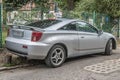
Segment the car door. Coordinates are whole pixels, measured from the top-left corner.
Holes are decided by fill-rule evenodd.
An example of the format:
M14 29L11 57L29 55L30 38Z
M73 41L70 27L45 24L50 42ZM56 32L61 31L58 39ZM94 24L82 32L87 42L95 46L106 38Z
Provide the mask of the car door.
M102 33L101 35L98 35L98 30L94 27L91 25L85 22L79 21L77 23L76 21L77 30L78 28L79 42L79 49L80 53L84 55L85 54L89 54L93 53L102 52L104 49L104 43L105 45L104 40L102 37L103 37Z
M77 31L76 22L72 22L68 24L63 26L62 28L59 29L59 31L62 31L63 34L64 34L65 38L64 40L66 40L65 44L66 44L68 49L70 49L68 50L69 51L69 54L70 56L76 56L77 54L79 54L78 48L79 49L79 44L78 44L79 43L79 38L78 38L78 31ZM66 36L67 35L67 36ZM67 43L67 44L66 43Z

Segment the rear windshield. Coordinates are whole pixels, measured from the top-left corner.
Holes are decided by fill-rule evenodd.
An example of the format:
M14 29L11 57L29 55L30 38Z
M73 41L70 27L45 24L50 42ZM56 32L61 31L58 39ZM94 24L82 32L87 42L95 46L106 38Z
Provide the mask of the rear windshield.
M41 20L43 21L39 21L32 23L26 25L29 26L41 28L44 29L44 28L48 28L48 27L58 23L62 21L60 20Z

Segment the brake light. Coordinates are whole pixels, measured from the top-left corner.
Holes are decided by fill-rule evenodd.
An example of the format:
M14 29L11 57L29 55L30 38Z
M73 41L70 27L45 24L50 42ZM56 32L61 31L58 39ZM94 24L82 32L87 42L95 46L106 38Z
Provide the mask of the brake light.
M7 32L7 36L9 36L9 32L10 30L8 28Z
M39 41L42 36L42 32L38 32L34 31L32 33L32 37L31 41L35 42Z

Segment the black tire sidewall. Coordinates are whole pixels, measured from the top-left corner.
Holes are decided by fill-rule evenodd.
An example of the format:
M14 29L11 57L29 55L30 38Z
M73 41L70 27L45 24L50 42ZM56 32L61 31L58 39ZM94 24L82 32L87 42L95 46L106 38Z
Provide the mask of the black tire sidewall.
M107 43L105 51L105 55L111 55L112 54L112 50L110 48L110 44L112 43L112 39L110 39Z
M50 50L47 57L46 56L45 62L47 65L47 66L55 68L61 66L64 62L66 58L66 51L64 47L60 45L54 45ZM52 52L57 48L61 48L64 52L64 58L60 65L54 65L51 60Z

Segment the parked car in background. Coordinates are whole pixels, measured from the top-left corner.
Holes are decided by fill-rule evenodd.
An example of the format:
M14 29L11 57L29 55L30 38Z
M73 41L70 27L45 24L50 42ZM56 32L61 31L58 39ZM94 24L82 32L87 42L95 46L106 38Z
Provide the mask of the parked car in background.
M86 22L80 20L70 19L59 19L53 20L45 20L32 23L25 25L14 26L10 29L8 33L8 37L6 39L6 48L13 53L20 56L26 57L32 59L40 59L45 60L45 63L50 67L58 67L62 65L67 58L73 57L90 54L97 53L102 53L106 55L111 55L112 53L112 49L116 49L116 40L114 36L112 34L104 32L101 30L99 30L90 24Z
M16 19L13 21L13 25L23 25L27 23L27 21L25 20L20 19Z

